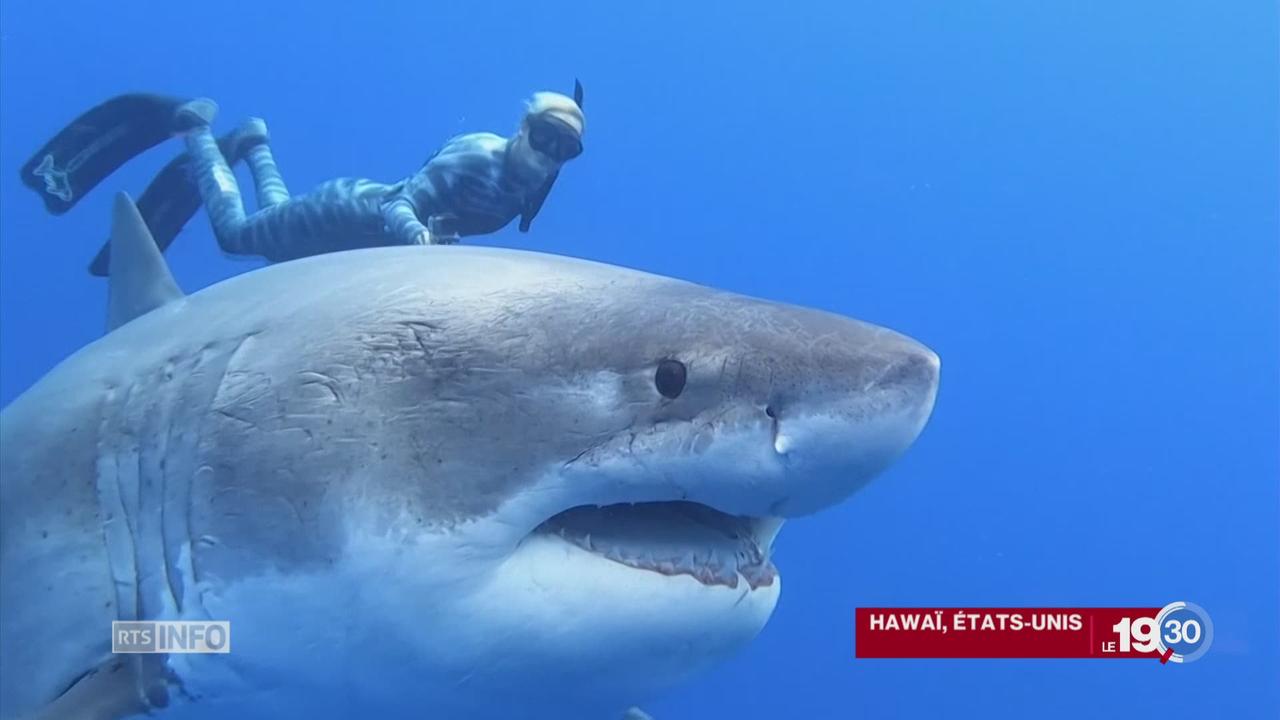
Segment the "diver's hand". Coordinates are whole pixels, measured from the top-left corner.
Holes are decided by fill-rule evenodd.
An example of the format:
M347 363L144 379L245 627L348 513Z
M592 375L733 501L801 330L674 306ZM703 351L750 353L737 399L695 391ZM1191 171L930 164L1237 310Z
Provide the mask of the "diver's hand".
M430 237L430 244L456 244L460 239L457 229L456 217L448 213L430 216L426 222L427 233Z
M419 233L414 244L423 245L444 245L455 244L460 241L460 237L456 234L441 235L432 233L428 230L424 230Z

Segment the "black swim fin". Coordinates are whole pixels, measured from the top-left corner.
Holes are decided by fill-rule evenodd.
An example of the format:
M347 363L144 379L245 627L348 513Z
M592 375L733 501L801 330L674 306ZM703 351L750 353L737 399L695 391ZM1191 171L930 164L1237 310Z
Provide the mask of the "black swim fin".
M191 173L190 156L184 152L175 157L158 172L138 199L136 205L159 249L163 253L202 205L202 199ZM91 275L107 278L110 274L110 239L102 246L88 268ZM236 159L231 156L232 133L218 139L219 149L229 162L234 163Z
M160 95L135 93L115 97L91 109L78 117L39 150L21 169L22 182L40 195L48 211L56 216L65 213L95 186L130 159L173 135L175 112L186 100Z

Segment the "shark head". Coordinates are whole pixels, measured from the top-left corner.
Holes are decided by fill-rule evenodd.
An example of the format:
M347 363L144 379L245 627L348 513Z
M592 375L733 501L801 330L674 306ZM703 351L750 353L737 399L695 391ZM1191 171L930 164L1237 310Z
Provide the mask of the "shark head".
M819 511L848 497L901 455L919 434L931 412L937 389L939 360L931 350L895 332L823 312L755 300L662 278L628 275L569 301L550 301L511 317L521 325L559 329L530 344L525 330L512 327L512 346L522 346L519 375L532 381L522 392L491 395L503 406L485 415L510 419L493 437L526 436L533 447L557 447L520 492L512 493L478 524L468 541L492 548L494 564L484 592L524 602L495 609L504 635L525 634L519 645L538 665L614 669L613 673L592 672L581 681L596 689L666 686L735 652L758 634L774 608L782 584L769 552L784 520Z
M113 238L111 332L56 369L3 413L6 511L5 531L43 533L6 542L6 553L37 552L48 537L77 541L73 551L7 558L6 629L51 627L50 613L74 619L79 635L57 634L62 652L9 657L31 668L33 681L4 689L15 707L101 695L90 686L124 674L86 671L84 665L112 659L102 646L108 619L218 619L232 622L230 655L168 655L164 672L142 673L135 684L169 685L174 717L278 717L329 714L464 717L610 717L732 654L756 637L775 607L782 583L769 551L784 522L837 504L867 483L910 447L931 415L940 367L935 353L901 334L833 314L760 300L614 266L534 253L468 247L384 248L332 254L265 268L181 297L132 204L121 198ZM73 577L96 583L48 598L33 590ZM53 646L53 636L10 637L9 649ZM58 485L68 468L84 468L93 478ZM100 523L114 512L129 522Z

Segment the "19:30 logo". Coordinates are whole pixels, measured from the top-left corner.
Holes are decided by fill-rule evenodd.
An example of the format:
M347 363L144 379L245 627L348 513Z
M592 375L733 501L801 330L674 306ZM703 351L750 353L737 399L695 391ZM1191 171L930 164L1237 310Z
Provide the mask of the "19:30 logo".
M1123 653L1134 652L1159 654L1162 663L1169 662L1182 663L1191 662L1203 656L1213 641L1213 624L1206 611L1197 605L1183 601L1167 604L1154 618L1147 617L1135 618L1124 617L1111 628L1119 637L1119 651Z

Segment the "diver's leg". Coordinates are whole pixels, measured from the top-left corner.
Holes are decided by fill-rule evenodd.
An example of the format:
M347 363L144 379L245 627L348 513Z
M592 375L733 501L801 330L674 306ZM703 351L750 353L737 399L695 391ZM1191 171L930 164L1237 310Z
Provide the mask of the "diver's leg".
M294 199L290 198L269 155L261 152L265 145L243 135L227 145L233 157L257 158L255 180L263 207L251 215L246 214L240 191L225 155L206 127L187 135L186 140L195 178L219 244L224 252L241 255L257 255L278 262L331 251L319 238L324 234L326 216L336 202L355 200L343 181L322 185L319 193Z
M161 252L166 251L184 227L202 206L201 193L196 183L189 153L183 152L171 160L151 181L136 201L136 205ZM109 274L109 256L110 244L109 239L102 246L90 266L90 273L96 276L105 277ZM236 154L235 132L218 137L218 146L230 167L235 167L239 159Z
M247 231L248 224L243 202L235 177L208 125L199 127L187 133L184 138L191 161L193 176L211 221L216 239L224 251L233 254L257 254L246 244L252 234Z
M277 205L289 200L290 195L276 164L269 145L261 144L251 147L247 154L247 158L255 185L259 208L265 208Z
M265 122L259 118L250 118L233 134L238 156L244 157L249 164L257 195L259 210L275 206L289 200L290 195L275 161L269 143L269 137Z
M186 152L172 159L153 179L139 198L136 204L161 251L165 251L202 204L202 192L197 181L207 170L197 171L191 159L192 153ZM248 161L252 170L260 208L272 207L289 199L289 194L271 156L265 123L258 119L251 119L235 130L217 139L218 150L228 169L235 167L241 159ZM212 103L190 103L169 111L175 132L192 132L210 124L216 109ZM260 243L243 231L230 230L231 221L215 226L220 244L233 253L229 246L262 248ZM106 277L109 272L109 242L104 244L90 266L90 274ZM263 221L254 214L244 218L243 225L255 228L254 234L261 234ZM223 240L238 232L235 243Z

